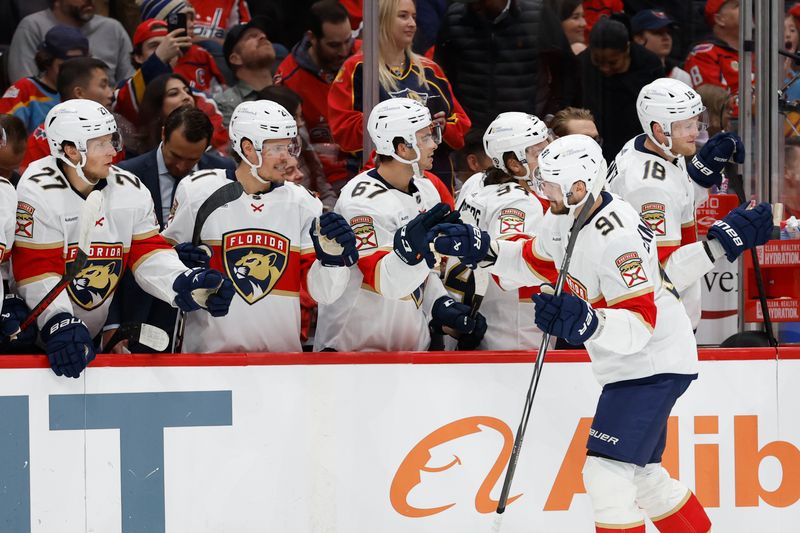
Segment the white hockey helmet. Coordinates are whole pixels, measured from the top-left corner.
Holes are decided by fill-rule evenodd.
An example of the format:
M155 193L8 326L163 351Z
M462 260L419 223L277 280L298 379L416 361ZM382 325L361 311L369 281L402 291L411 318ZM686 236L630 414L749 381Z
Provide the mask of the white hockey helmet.
M115 119L112 113L99 103L92 100L80 99L73 99L58 104L51 109L46 116L44 123L44 127L51 154L76 170L79 177L88 183L94 184L85 177L82 169L86 163L86 157L89 140L111 134L112 138L112 145L117 152L121 151L122 144ZM81 161L77 164L72 163L66 156L63 146L65 142L72 142L81 155Z
M285 108L276 102L265 100L241 102L234 110L229 125L229 135L233 149L250 168L253 176L262 183L267 182L256 174L263 163L261 153L264 142L269 140L284 139L292 140L289 154L295 157L299 154L299 143L297 139L298 131L295 119ZM241 144L244 139L250 140L256 149L258 161L255 166L246 158L241 148Z
M420 153L416 138L416 132L432 124L430 112L427 107L415 100L408 98L392 98L378 103L373 109L369 116L368 131L372 140L376 147L376 153L392 157L401 163L415 165L419 161ZM393 141L398 137L415 151L415 158L411 160L402 159L396 152ZM440 138L436 137L435 141L440 143Z
M573 134L561 137L555 140L545 148L538 158L538 167L535 172L537 193L545 199L544 184L551 183L559 186L563 196L565 206L570 209L570 213L576 213L575 209L585 203L590 193L596 200L606 183L607 163L603 157L602 150L598 143L590 137L580 134ZM573 204L568 203L573 185L580 181L584 182L588 193L580 202Z
M638 96L636 106L639 119L643 130L651 140L670 157L678 157L670 151L673 145L672 140L672 123L701 115L700 130L704 131L707 120L704 116L706 109L699 94L693 89L681 81L671 78L659 78L642 88ZM654 122L660 125L666 136L667 143L661 143L654 137L652 125Z
M484 150L492 160L494 166L510 175L502 156L508 152L512 152L520 163L527 167L526 148L550 140L547 125L536 116L521 112L505 112L498 115L488 127L483 137Z

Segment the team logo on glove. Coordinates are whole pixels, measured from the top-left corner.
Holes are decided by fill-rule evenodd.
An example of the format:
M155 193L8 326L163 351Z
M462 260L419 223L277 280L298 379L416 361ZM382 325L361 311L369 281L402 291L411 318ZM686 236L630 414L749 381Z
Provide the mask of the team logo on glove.
M233 283L236 291L247 303L252 305L273 291L286 270L290 255L290 240L277 232L253 229L223 233L222 254L226 273ZM291 294L297 294L300 287L288 287Z
M121 243L93 243L86 266L80 271L72 282L68 285L67 290L73 302L86 310L92 310L103 304L113 293L122 274L123 266L123 247ZM71 263L75 259L78 249L74 244L69 249L67 262Z
M628 288L632 288L647 282L648 280L642 261L637 252L629 252L618 257L615 261L615 263L619 269L622 278Z
M368 216L359 216L352 218L349 222L356 238L356 248L360 251L369 250L378 246L376 233L374 227L374 223L372 217Z
M654 202L652 203L647 203L642 205L641 214L641 218L653 232L657 236L666 236L665 217L665 206L661 203Z

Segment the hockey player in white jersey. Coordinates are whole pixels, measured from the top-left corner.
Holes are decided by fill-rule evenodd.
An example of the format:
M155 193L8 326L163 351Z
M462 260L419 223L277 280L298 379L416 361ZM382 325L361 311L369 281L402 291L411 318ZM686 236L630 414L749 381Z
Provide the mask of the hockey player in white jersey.
M708 196L708 188L721 183L723 166L732 158L738 163L744 162L745 151L740 139L734 134L722 132L716 135L697 152L695 141L705 133L707 117L701 98L693 89L682 82L671 78L660 78L642 88L637 99L637 111L644 133L630 140L617 155L609 173L609 190L619 195L633 206L654 232L660 260L669 279L680 276L680 271L684 270L682 254L675 252L683 245L697 241L695 210ZM700 280L679 291L694 329L698 325L701 313L701 287ZM688 168L684 157L691 158Z
M239 157L238 167L230 175L223 169L198 171L179 182L168 224L163 233L167 240L178 245L183 257L193 253L191 242L198 210L212 193L237 179L244 191L237 199L218 208L205 220L200 236L203 244L211 248L210 265L226 273L233 282L236 294L226 317L187 316L182 350L186 352L231 352L252 351L301 352L301 331L300 286L307 284L310 295L320 303L332 302L342 294L349 278L349 266L356 263L355 235L342 217L333 213L322 214L322 203L302 186L283 180L283 167L298 148L296 121L281 105L270 101L243 102L234 110L228 131L235 152Z
M549 205L547 201L538 197L531 188L533 174L538 164L538 156L549 143L548 127L535 116L519 112L507 112L499 115L488 127L483 138L485 152L492 160L494 167L485 172L475 174L466 181L455 203L463 222L472 224L485 231L493 238L515 240L533 237ZM532 294L538 293L538 288L503 284L494 278L489 281L480 309L487 321L487 330L479 348L489 350L513 350L532 349L540 345L542 334L534 322ZM460 261L451 258L447 264L445 287L454 299L471 305L475 287L473 271ZM460 342L458 349L474 349Z
M140 286L149 293L188 312L200 309L201 293L208 298L204 305L209 313L224 315L227 311L233 291L220 272L205 268L187 270L172 248L159 234L151 196L137 177L110 164L120 147L115 119L104 107L93 101L78 99L58 104L49 112L44 124L52 155L33 162L25 171L18 185L15 242L12 261L18 291L29 307L33 308L58 281L68 263L76 257L80 208L91 191L101 189L103 204L99 218L93 221L91 249L85 266L71 283L41 315L38 321L51 366L56 374L77 378L95 354L93 339L104 325L115 289L126 268L130 268Z
M572 135L557 139L540 155L538 187L551 203L536 238L524 241L490 240L488 235L460 225L443 225L434 229L436 250L443 254L463 253L469 262L483 262L496 276L526 285L554 283L566 252L570 231L578 231L566 280L571 291L557 296L545 292L535 296L537 326L574 344L584 343L591 357L593 372L603 388L596 410L587 446L588 456L583 471L584 484L591 498L597 532L645 533L643 511L661 531L707 533L711 522L692 491L670 476L660 463L665 444L667 419L674 404L698 375L697 349L689 320L671 285L662 279L653 232L630 204L602 190L607 173L600 146L588 136ZM739 207L709 229L709 242L687 245L704 250L686 269L696 280L712 267L715 259L725 255L733 259L745 250L768 241L772 228L770 204L762 204L750 211ZM581 228L572 228L577 213L592 193L590 216Z
M433 184L421 172L430 168L440 136L426 107L411 99L396 98L381 102L370 112L368 130L378 155L379 167L362 173L354 178L343 188L334 210L346 219L355 232L359 255L358 268L353 270L348 288L342 298L330 305L320 305L314 350L370 351L427 350L430 342L429 323L437 330L472 338L476 344L485 331L485 319L480 315L469 317L470 307L448 297L437 273L432 271L435 261L427 239L428 230L448 216L449 208L440 202L440 196Z

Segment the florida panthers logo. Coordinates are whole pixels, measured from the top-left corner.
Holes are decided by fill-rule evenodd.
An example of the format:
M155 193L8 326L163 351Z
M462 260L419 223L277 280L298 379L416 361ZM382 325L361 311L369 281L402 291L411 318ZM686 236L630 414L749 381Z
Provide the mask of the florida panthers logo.
M249 304L253 304L271 292L284 273L289 260L290 242L285 236L270 231L251 229L223 234L223 257L226 271L239 295Z
M68 292L73 302L86 310L92 310L103 304L113 293L122 274L123 264L123 249L121 244L93 244L89 258L86 265L78 274L68 287ZM70 247L70 256L68 261L73 260L78 247Z

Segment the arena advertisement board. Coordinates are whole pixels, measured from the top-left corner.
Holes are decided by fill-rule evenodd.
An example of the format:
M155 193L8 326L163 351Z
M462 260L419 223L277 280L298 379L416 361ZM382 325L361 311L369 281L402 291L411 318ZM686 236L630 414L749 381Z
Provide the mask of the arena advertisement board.
M101 366L120 363L104 356L78 380L58 378L47 368L0 369L0 487L0 530L18 533L263 532L490 532L496 519L495 507L532 368L530 355L485 353L476 355L327 355L261 356L225 365L223 356L181 356L177 367L164 358L129 359L135 366ZM750 351L747 360L708 360L701 362L701 374L674 410L664 465L695 491L711 516L715 531L795 531L800 517L800 421L794 412L800 400L800 360L776 360L774 351ZM545 366L501 532L591 532L595 530L581 476L589 425L599 390L585 356L554 355ZM727 351L709 351L710 357L727 358Z

